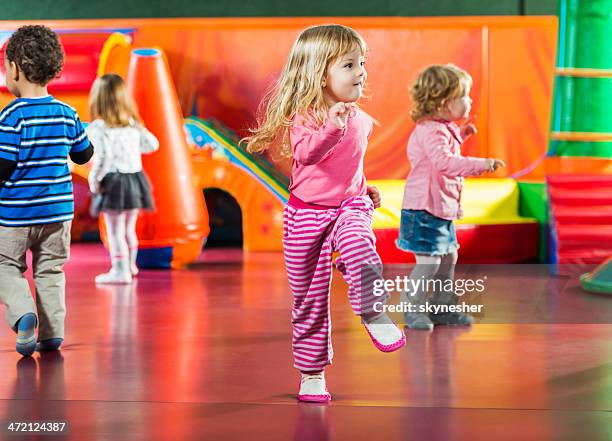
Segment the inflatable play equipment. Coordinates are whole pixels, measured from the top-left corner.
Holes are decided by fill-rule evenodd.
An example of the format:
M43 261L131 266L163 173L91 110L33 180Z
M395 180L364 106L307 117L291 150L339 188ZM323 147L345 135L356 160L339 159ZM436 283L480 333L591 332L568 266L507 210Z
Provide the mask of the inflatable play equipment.
M253 251L280 251L282 232L282 208L288 197L287 178L279 174L270 163L260 158L255 158L238 145L235 136L212 123L189 117L186 123L197 149L194 153L194 166L202 188L218 188L226 190L238 201L245 215L244 224L245 239L243 248ZM457 234L462 247L462 262L501 263L528 261L537 258L539 234L538 220L519 215L519 191L517 182L511 179L466 179L463 202L466 215L457 225ZM403 180L374 180L369 183L378 186L383 195L383 206L375 211L373 227L377 240L378 251L384 263L403 263L413 261L413 256L396 249L395 242L398 232L404 184ZM259 242L259 238L267 239Z
M208 216L203 196L198 187L189 152L189 148L183 127L184 122L175 89L167 63L161 51L157 49L136 49L132 53L127 76L128 87L137 105L144 124L159 139L160 147L158 151L150 155L143 155L143 167L153 185L153 193L156 209L153 213L143 212L138 219L137 230L139 241L138 263L141 268L178 268L195 260L200 253L205 239L209 233Z
M547 178L547 184L550 207L550 216L551 234L550 251L551 263L559 265L559 274L565 274L572 272L572 267L583 267L598 264L612 255L612 175L552 175Z
M238 143L236 137L217 124L192 117L186 120L186 126L196 147L192 152L192 158L197 187L203 190L212 189L220 189L230 194L238 203L242 213L243 225L243 248L248 251L278 251L282 250L283 207L288 198L288 178L279 172L273 165L263 158L250 155Z
M199 184L203 189L218 188L227 191L237 200L243 213L244 250L252 251L282 251L282 211L288 197L288 179L282 175L266 160L251 155L238 145L236 137L218 125L192 117L186 120L186 125L197 148L193 155L195 168ZM462 249L462 262L484 262L489 263L518 262L537 258L539 230L536 219L522 217L518 214L519 196L517 184L513 179L467 179L464 191L464 202L466 217L458 223L457 230ZM369 181L379 187L383 195L383 206L375 211L373 227L377 240L377 249L384 263L401 263L413 261L413 256L396 248L395 243L398 233L404 182L400 180Z
M129 91L134 98L144 123L159 140L161 148L153 154L143 156L143 167L152 183L156 210L152 213L144 212L140 214L137 224L137 233L139 238L138 265L142 268L180 268L196 259L200 252L209 232L208 219L204 198L199 190L194 176L188 144L184 129L184 122L166 59L159 49L132 49L125 75ZM74 166L73 173L86 179L90 166ZM99 223L101 237L105 240L104 223L102 217Z
M559 34L556 65L549 155L563 156L612 158L612 102L609 98L612 94L612 42L610 36L612 32L612 0L559 0Z
M194 260L199 254L209 231L206 207L201 191L192 185L195 181L188 147L183 128L184 123L176 92L167 63L160 50L152 49L133 50L131 45L133 34L131 30L58 30L66 55L65 66L61 76L50 84L50 92L74 106L84 120L88 119L88 98L91 85L96 77L108 72L117 72L125 77L146 125L160 139L160 150L151 157L145 156L142 165L153 183L155 200L157 209L155 213L143 213L139 219L137 229L140 242L138 262L141 267L180 267ZM89 196L86 183L89 167L73 165L73 176L75 184L75 220L73 224L73 238L80 238L93 229L97 229L97 221L88 216ZM3 46L11 32L1 34ZM100 222L100 231L104 238L104 223ZM0 91L6 91L6 86L0 83Z
M409 171L404 148L414 125L408 114L410 103L408 85L427 64L452 62L468 70L474 78L473 111L478 117L479 133L464 146L465 155L506 158L509 169L496 173L494 177L505 177L530 165L546 151L551 109L552 83L558 20L554 17L488 17L354 17L334 18L339 22L355 28L364 35L370 50L368 77L371 99L362 101L363 108L380 122L372 134L365 163L367 179L404 179ZM329 21L325 18L288 17L277 18L112 19L96 21L94 30L90 20L55 21L46 23L62 33L83 34L114 31L130 33L132 48L157 47L166 54L183 115L221 121L225 127L243 136L252 125L259 101L279 74L295 36L306 26ZM76 101L64 97L87 121L86 98L85 94ZM0 31L14 29L27 22L2 22ZM274 164L287 176L289 164ZM398 81L389 82L389 66L394 66L393 75ZM11 98L2 93L3 104ZM509 94L507 90L520 90L522 93Z
M243 213L244 250L252 251L282 251L282 209L288 198L288 179L262 158L251 155L238 145L237 137L218 125L192 117L186 120L186 125L197 148L193 153L194 165L199 184L203 189L218 188L228 192L237 200ZM463 201L466 217L457 223L457 234L462 247L461 262L503 263L530 260L537 257L539 230L537 220L519 216L519 193L516 181L509 179L466 179ZM373 227L377 241L377 249L384 263L401 263L413 261L413 256L396 248L395 243L398 233L404 184L403 180L376 180L369 183L379 187L383 195L383 206L375 211Z
M579 279L584 290L591 292L603 294L612 294L612 256L590 273L583 274Z
M89 120L88 109L88 97L91 86L96 77L108 72L125 72L129 61L133 33L133 29L124 29L103 28L99 29L56 29L65 52L64 67L60 76L49 84L49 91L59 99L67 102L76 109L84 121ZM0 105L3 107L14 98L7 92L4 74L4 64L0 68ZM0 30L0 45L2 54L8 40L14 29L8 30Z
M576 162L594 163L598 160L608 165L608 172L597 170L559 174L548 171L546 180L549 205L549 262L554 263L553 272L560 274L571 274L574 269L601 263L605 259L612 255L612 173L609 168L612 163L612 104L610 100L612 93L612 41L610 37L612 30L612 0L561 0L559 12L559 34L550 140L549 156L556 156Z
M478 117L479 132L462 148L465 155L505 158L509 166L485 180L466 180L464 199L466 218L457 225L463 261L511 262L539 258L545 261L554 236L558 257L568 256L563 240L571 230L561 226L562 234L552 231L563 222L553 220L549 213L564 213L548 204L561 199L548 195L547 175L612 175L612 163L606 155L605 138L594 140L584 125L572 127L568 119L586 108L575 98L586 90L599 87L599 80L591 79L592 87L577 87L587 76L606 76L611 66L575 64L578 48L593 44L586 41L574 46L565 43L574 33L567 17L578 17L576 27L591 19L594 34L602 36L597 10L611 0L589 2L561 1L559 44L563 54L555 71L554 61L557 21L554 17L342 18L337 21L360 30L370 45L371 61L368 70L373 99L362 102L365 110L381 122L372 135L365 163L366 176L383 189L384 207L376 212L374 226L381 254L389 262L405 261L411 257L395 248L404 178L410 172L404 146L414 126L407 113L410 102L407 86L425 65L450 61L465 68L474 76L473 111ZM140 263L147 266L179 266L194 258L207 233L203 190L218 189L234 197L242 214L245 251L278 251L281 247L283 205L287 198L289 162L277 162L247 154L237 141L251 125L259 101L281 68L292 41L301 29L326 19L300 18L204 18L200 19L97 20L98 29L92 29L90 20L47 23L60 32L67 54L66 82L72 69L81 70L64 93L60 89L52 93L73 105L86 120L88 84L95 76L111 71L127 76L147 124L164 142L161 151L145 159L145 168L160 199L158 214L140 219L139 232L144 240ZM130 76L151 60L157 60L146 72L166 72L160 78L143 74L135 81ZM158 52L141 52L133 57L141 67L127 69L133 47L156 47ZM182 116L192 114L185 122L193 143L191 147L182 132ZM0 36L24 23L0 23ZM88 50L77 49L70 40L92 41ZM84 180L88 168L74 168L75 181ZM388 65L394 65L394 75L404 81L388 82ZM552 80L556 72L555 103L551 117ZM78 207L87 194L75 186ZM87 220L77 212L75 231ZM0 92L0 102L5 104L12 98ZM606 39L599 38L600 49L605 53ZM597 113L604 116L607 111L603 103ZM582 209L572 206L579 217ZM443 40L447 45L429 44ZM600 53L597 63L606 61ZM508 95L508 89L522 92ZM391 48L387 41L399 42ZM480 244L493 240L493 246Z
M528 261L537 259L539 238L539 226L536 219L520 216L519 211L519 189L516 181L508 178L483 179L466 179L462 193L462 203L465 213L464 218L456 222L457 237L461 247L460 256L460 263L507 263ZM403 196L404 181L396 180L368 181L379 188L383 195L383 206L374 213L374 232L377 239L377 249L384 263L399 263L414 262L414 254L400 251L395 245L398 236Z

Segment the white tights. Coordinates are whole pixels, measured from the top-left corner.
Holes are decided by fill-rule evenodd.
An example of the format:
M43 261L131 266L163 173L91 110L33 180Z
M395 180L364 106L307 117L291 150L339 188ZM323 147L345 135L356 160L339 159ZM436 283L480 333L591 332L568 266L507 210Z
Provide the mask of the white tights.
M446 279L454 279L455 266L458 259L458 255L457 250L453 252L442 256L423 255L419 254L416 255L416 265L411 274L411 278L415 279L423 277L428 278L436 277Z
M118 211L114 210L104 211L104 218L110 255L114 267L116 261L128 261L133 270L136 266L136 257L138 246L138 239L136 233L136 223L138 216L139 209L130 209L132 210Z
M422 255L416 254L416 264L409 277L414 280L430 280L428 279L454 280L455 267L458 257L457 251L443 256ZM427 294L422 283L419 290L413 294L412 304L424 304ZM443 295L447 302L455 300L453 295ZM440 294L438 294L438 300L441 299Z

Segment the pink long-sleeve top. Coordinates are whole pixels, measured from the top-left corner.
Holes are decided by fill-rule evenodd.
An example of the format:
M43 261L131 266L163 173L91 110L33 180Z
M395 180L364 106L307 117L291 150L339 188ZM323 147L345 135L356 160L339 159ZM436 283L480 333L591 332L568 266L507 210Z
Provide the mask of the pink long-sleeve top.
M425 210L437 217L449 220L459 219L463 216L463 212L460 201L463 184L463 177L479 175L488 169L487 158L461 157L461 145L463 141L461 137L459 128L455 123L441 120L424 120L417 124L409 139L407 152L411 167L405 186L403 204L403 209Z
M295 116L290 132L290 139L293 155L290 192L300 200L309 204L333 207L337 207L349 197L367 195L366 182L363 170L363 163L368 141L373 125L371 118L361 110L354 108L349 113L346 126L341 130L328 120L318 128L313 120L299 114Z

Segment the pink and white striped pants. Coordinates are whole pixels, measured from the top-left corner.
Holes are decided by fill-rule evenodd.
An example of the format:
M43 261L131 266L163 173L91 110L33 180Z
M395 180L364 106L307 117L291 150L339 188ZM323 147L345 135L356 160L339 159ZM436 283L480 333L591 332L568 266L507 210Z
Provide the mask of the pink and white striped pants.
M341 254L336 260L336 266L349 285L349 300L356 315L371 311L373 302L384 300L379 297L374 297L369 287L374 279L380 277L381 261L375 249L375 239L371 226L374 207L371 198L364 196L347 199L339 208L324 209L296 208L287 204L284 211L284 233L283 238L285 262L294 299L292 313L294 366L301 371L319 371L332 362L331 330L329 297L332 273L332 253L337 251Z

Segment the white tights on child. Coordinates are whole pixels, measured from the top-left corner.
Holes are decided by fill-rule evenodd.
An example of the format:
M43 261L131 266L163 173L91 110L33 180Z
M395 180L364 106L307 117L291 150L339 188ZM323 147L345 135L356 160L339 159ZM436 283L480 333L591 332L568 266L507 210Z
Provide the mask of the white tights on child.
M453 305L457 303L458 299L453 289L453 283L449 286L448 281L454 281L455 266L457 261L457 252L442 256L417 256L417 264L411 275L411 278L422 278L425 280L433 279L442 283L434 287L431 302L440 305ZM437 314L429 314L428 318L423 314L410 315L406 316L407 325L413 329L433 329L433 325L443 325L470 326L474 321L473 317L468 314L461 312L445 312ZM416 303L422 304L425 299L426 292L422 291L417 293Z
M138 272L136 264L136 258L138 246L138 239L136 233L136 223L138 216L139 209L133 209L131 210L118 211L114 210L104 212L104 218L107 234L108 245L111 258L111 269L108 273L102 274L96 277L96 283L129 283Z
M404 293L401 296L402 302L409 303L419 308L423 308L427 300L427 292L426 285L428 280L437 279L444 281L454 279L455 266L457 261L458 255L456 251L443 256L416 255L416 264L409 277L415 281L415 286L418 286L416 292ZM406 326L411 329L428 330L433 330L434 324L428 314L417 312L405 313ZM450 296L455 296L451 292ZM441 300L439 296L437 300ZM455 300L451 298L450 301Z
M416 265L410 275L411 279L420 279L422 276L426 279L435 277L445 279L454 279L455 266L458 259L458 255L457 251L442 256L416 255Z

